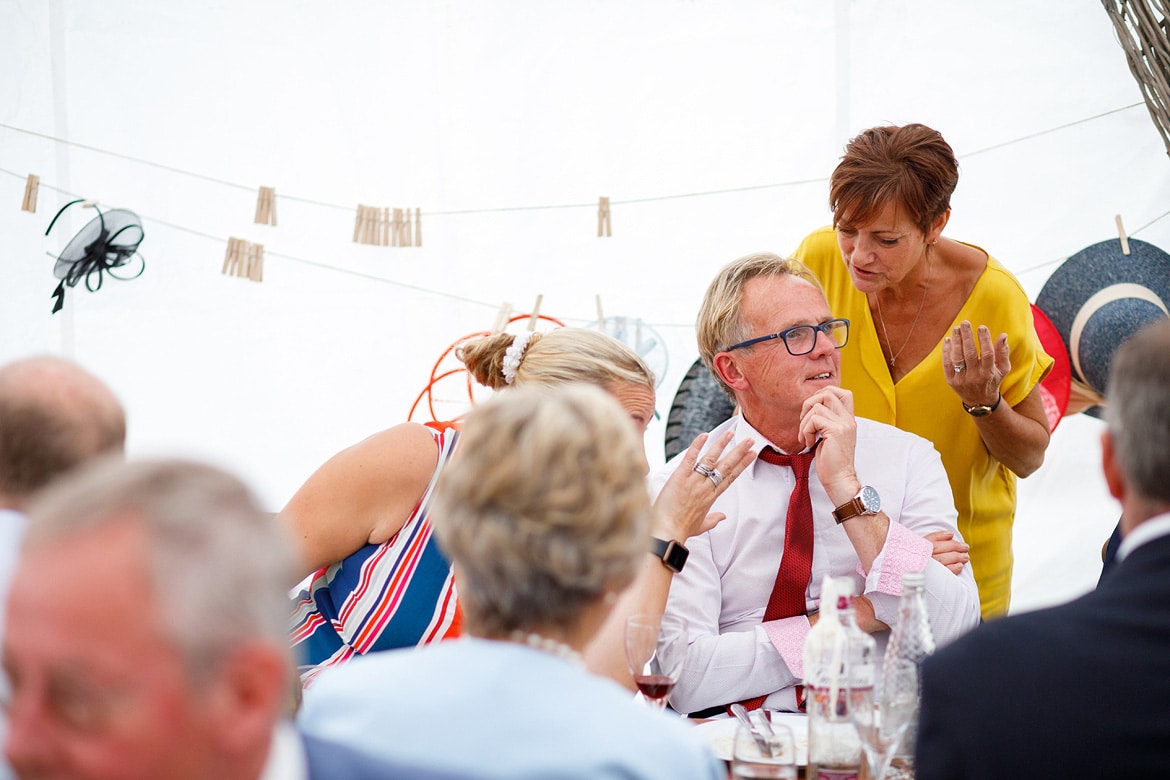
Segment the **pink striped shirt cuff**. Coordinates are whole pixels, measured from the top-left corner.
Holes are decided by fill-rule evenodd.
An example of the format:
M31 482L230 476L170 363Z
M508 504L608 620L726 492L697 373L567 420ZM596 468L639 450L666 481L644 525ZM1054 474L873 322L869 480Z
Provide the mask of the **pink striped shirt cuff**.
M902 591L901 582L903 572L924 572L934 550L932 543L899 524L891 521L885 544L880 555L881 560L876 592L900 597Z
M765 622L762 625L770 641L777 650L794 676L799 679L803 679L803 650L805 639L810 628L810 624L807 617L802 615Z

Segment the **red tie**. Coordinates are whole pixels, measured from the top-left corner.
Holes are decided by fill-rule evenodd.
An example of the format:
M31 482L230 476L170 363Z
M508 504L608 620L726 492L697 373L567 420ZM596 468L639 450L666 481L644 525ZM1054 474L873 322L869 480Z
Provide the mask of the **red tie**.
M792 467L796 480L788 504L783 552L777 575L763 618L764 622L806 614L805 594L811 577L813 554L813 518L808 474L819 440L811 451L794 455L785 455L770 447L763 449L758 457L769 464ZM742 702L748 710L759 709L766 697L760 696ZM796 692L798 705L804 710L803 686L797 685Z

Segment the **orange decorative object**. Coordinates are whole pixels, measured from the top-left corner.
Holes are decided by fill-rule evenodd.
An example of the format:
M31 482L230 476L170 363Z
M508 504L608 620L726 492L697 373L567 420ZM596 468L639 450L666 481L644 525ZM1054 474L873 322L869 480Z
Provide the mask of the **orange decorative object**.
M437 359L430 373L429 381L413 402L407 420L421 422L432 427L459 427L455 424L475 405L477 398L487 397L492 392L487 388L477 385L471 375L455 356L455 351L464 343L474 339L489 336L492 332L484 330L469 334L450 344ZM530 313L514 314L507 320L507 324L523 321L525 328L531 328L535 320L556 327L564 327L564 323L550 316ZM440 415L437 405L451 405L457 410L455 414ZM448 392L448 397L442 397L436 392L441 381Z

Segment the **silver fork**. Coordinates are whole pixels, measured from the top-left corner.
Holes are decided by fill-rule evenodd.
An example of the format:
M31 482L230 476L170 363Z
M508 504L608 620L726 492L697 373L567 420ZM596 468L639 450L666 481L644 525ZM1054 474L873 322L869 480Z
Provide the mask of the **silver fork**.
M775 733L771 726L771 712L761 707L761 708L755 712L759 715L759 719L763 726L763 731L770 737L775 737Z
M762 754L766 757L772 757L771 745L769 740L755 723L746 709L739 703L737 702L730 705L729 709L741 723L747 726ZM766 727L770 733L770 724Z

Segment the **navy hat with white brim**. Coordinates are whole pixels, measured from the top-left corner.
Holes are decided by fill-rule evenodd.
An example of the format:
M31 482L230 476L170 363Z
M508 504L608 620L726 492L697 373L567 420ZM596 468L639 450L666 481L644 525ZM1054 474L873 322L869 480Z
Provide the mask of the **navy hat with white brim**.
M1118 346L1149 322L1170 318L1170 255L1143 240L1128 239L1129 255L1123 252L1121 240L1112 239L1087 247L1068 258L1048 279L1037 298L1036 305L1044 312L1059 332L1068 351L1073 382L1081 385L1082 395L1093 400L1081 404L1088 407L1107 398L1107 382L1112 357Z

